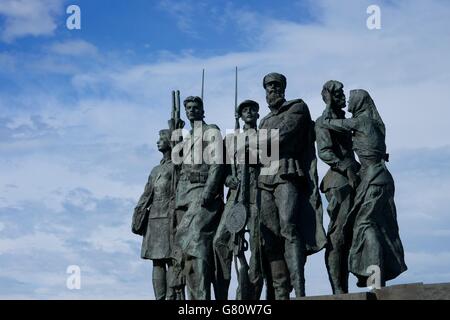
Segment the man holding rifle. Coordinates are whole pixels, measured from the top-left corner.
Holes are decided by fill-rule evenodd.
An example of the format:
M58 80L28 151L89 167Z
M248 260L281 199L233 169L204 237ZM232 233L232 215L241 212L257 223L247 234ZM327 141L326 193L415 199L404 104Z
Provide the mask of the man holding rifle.
M236 298L240 300L259 300L263 284L259 246L259 233L256 228L260 228L257 219L258 209L256 205L257 181L259 170L257 162L251 163L247 146L251 144L244 139L253 139L255 147L257 136L257 120L259 116L259 106L257 102L250 100L246 100L237 107L236 114L244 123L243 132L235 136L231 136L235 143L227 147L226 153L229 158L233 159L227 167L227 173L225 184L229 189L225 208L213 242L216 262L217 300L224 300L228 299L228 291L231 278L231 270L233 255L239 260L240 266L237 271L238 275L238 287ZM246 223L250 234L250 247L251 251L250 266L246 262L244 254L246 247L246 241L244 237ZM225 139L228 143L233 141Z
M219 128L215 125L205 123L203 102L200 97L187 97L184 102L186 116L190 123L192 129L188 138L184 140L182 154L183 162L180 166L180 178L178 184L176 196L176 215L179 222L176 232L176 243L180 246L184 265L184 272L190 300L211 300L211 285L213 281L214 265L212 242L223 208L223 179L224 167L222 159L218 161L207 161L204 156L207 149L212 142L204 138L211 135L215 137L214 141L222 143L222 139Z

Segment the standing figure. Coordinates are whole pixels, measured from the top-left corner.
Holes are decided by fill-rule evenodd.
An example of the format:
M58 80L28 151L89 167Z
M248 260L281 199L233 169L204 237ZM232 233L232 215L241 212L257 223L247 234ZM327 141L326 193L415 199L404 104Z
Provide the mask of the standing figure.
M355 200L344 227L347 231L352 233L352 239L348 263L349 269L358 279L357 286L366 287L368 278L374 270L374 266L379 268L380 284L384 287L386 281L396 278L400 274L408 269L404 261L404 251L399 235L396 210L394 199L394 181L384 162L389 160L386 153L385 134L385 126L372 99L366 90L351 90L348 105L348 110L353 116L349 119L333 119L330 109L326 114L325 119L322 123L323 127L342 133L351 132L353 137L353 148L361 164L359 174L361 181L357 188ZM329 95L326 100L330 100Z
M323 127L323 115L316 120L315 130L319 158L330 166L320 185L321 192L325 193L328 203L327 211L330 218L327 235L327 243L325 255L325 261L333 294L348 293L348 255L349 243L343 228L349 212L352 207L354 195L358 181L357 172L359 165L355 159L352 147L352 139L351 132L338 132ZM345 113L342 109L346 106L345 96L342 82L331 80L324 84L322 91L322 97L327 106L327 111L332 119L345 119Z
M213 242L216 262L216 300L228 300L228 291L231 279L231 270L234 252L237 256L234 234L227 227L227 223L235 211L235 206L239 203L244 203L247 216L246 221L250 236L250 248L251 254L249 267L241 265L238 272L248 274L238 274L238 287L236 298L244 300L259 300L261 294L263 283L260 254L258 213L257 202L257 181L259 173L259 166L256 162L251 164L248 147L250 143L245 144L245 139L253 139L256 148L257 142L257 121L259 117L259 104L252 100L245 100L237 107L237 114L244 123L243 130L236 138L237 146L227 148L226 154L233 159L227 167L225 184L229 189L225 208ZM247 160L237 158L246 155ZM243 240L244 232L239 235Z
M214 273L213 238L220 220L220 216L223 209L223 177L224 171L223 158L218 161L206 161L204 155L210 148L211 142L204 138L211 135L215 136L214 141L219 143L222 149L222 139L219 128L215 125L206 124L203 120L204 116L203 100L199 97L187 97L184 102L186 116L190 123L192 129L188 138L183 141L183 162L180 169L180 175L176 195L176 214L178 223L176 232L175 239L181 250L183 256L184 270L189 299L194 300L211 300L211 285ZM221 151L216 148L215 152Z
M270 279L276 299L288 299L292 286L297 297L305 296L305 286L304 267L307 255L317 252L325 246L326 237L322 222L322 205L318 187L317 166L314 142L314 123L311 119L308 107L301 99L285 101L286 77L277 73L270 73L263 78L263 85L266 91L266 99L271 113L262 119L259 128L268 130L275 129L279 131L279 164L277 172L272 175L266 175L260 174L258 184L261 191L260 208L260 213L264 253L268 260L269 270L265 273ZM272 168L272 162L262 164Z
M153 273L152 278L155 297L158 300L172 300L176 299L176 295L171 285L174 281L175 274L173 269L172 248L171 244L173 239L173 220L175 200L175 167L171 160L171 153L170 130L161 130L159 133L159 139L157 143L158 150L163 154L163 158L158 166L155 167L151 172L143 194L142 194L134 211L132 230L135 233L143 236L141 255L142 259L151 259L153 262Z

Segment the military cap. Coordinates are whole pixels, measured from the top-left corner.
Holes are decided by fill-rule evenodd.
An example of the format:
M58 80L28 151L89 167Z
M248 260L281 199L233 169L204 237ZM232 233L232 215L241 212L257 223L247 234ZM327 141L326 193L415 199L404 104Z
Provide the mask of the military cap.
M268 73L263 79L263 87L266 88L266 86L268 83L276 81L277 82L281 83L283 89L286 89L287 84L287 80L285 76L281 74L277 73Z
M242 112L242 111L244 107L249 106L256 108L257 113L259 110L259 105L256 101L250 100L246 100L242 102L241 102L238 107L237 109L237 113L240 117Z

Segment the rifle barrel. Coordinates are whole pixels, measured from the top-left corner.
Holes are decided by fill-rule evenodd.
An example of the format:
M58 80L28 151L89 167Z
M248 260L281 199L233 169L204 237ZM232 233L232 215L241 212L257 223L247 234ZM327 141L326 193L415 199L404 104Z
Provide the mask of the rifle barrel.
M205 69L202 69L202 79L201 94L201 98L203 102L204 94L204 81Z
M172 91L172 105L171 118L174 119L175 115L176 106L175 91Z
M238 70L236 65L235 70L235 108L237 111L237 104L238 88Z
M236 65L235 70L235 121L235 129L238 130L240 126L239 121L239 117L237 107L238 109L238 69Z
M178 89L176 92L176 111L175 115L176 117L174 118L178 121L180 118L180 92Z

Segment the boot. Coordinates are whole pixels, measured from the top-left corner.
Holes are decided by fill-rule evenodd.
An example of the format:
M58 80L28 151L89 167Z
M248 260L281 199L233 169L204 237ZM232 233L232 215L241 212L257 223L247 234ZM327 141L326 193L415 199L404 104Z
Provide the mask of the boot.
M274 292L274 296L275 300L289 300L290 287L289 280L289 273L284 260L278 260L270 262L271 275L273 288Z
M166 298L166 272L164 264L160 261L154 259L153 264L152 280L154 291L155 299L158 300L165 300Z
M332 288L333 294L343 294L348 293L348 273L347 260L343 253L335 250L333 251L327 248L325 255L325 259L330 283Z
M296 297L301 297L305 296L305 287L304 266L306 262L306 253L303 246L301 245L299 241L289 242L286 241L285 244L285 254L284 252L287 267L289 270L291 284L294 288Z

